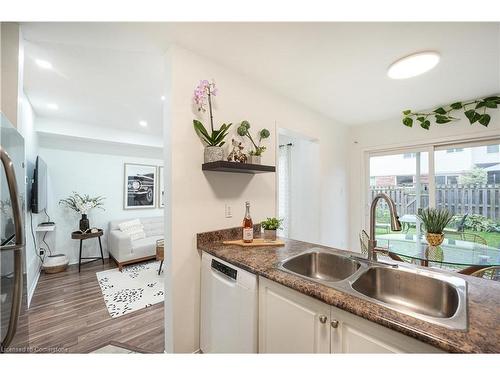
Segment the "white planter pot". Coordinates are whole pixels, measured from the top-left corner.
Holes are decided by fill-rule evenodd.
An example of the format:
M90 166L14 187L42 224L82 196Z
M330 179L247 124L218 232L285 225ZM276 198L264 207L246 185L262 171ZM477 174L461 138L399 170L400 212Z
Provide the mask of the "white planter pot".
M217 146L206 146L204 150L204 162L207 163L211 162L220 161L224 159L224 152L222 148Z
M261 156L250 155L249 158L249 163L252 164L259 164L260 166L261 162Z

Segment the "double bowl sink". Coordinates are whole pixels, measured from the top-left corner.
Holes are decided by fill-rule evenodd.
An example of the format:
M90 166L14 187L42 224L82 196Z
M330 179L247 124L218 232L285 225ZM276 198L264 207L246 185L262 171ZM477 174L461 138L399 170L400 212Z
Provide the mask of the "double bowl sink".
M462 330L467 330L467 296L465 280L451 275L423 270L402 264L388 264L336 253L326 249L314 248L286 259L278 264L279 269L342 291L424 321L445 327L449 329Z

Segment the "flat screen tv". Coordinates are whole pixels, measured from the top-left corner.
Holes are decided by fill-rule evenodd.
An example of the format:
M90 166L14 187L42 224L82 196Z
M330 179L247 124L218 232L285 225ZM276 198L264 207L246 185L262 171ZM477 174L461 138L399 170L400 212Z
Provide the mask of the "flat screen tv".
M31 199L31 208L33 213L38 213L42 212L46 209L47 203L47 166L45 162L38 156L36 160L36 163L34 171L32 186Z

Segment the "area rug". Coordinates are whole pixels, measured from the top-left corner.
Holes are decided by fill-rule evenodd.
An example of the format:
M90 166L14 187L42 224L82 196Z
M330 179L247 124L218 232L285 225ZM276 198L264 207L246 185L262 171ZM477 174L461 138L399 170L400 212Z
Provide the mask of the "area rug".
M112 319L164 301L164 280L163 273L158 276L158 269L161 262L150 262L129 266L123 268L122 273L117 269L108 270L96 273L97 278L109 313Z

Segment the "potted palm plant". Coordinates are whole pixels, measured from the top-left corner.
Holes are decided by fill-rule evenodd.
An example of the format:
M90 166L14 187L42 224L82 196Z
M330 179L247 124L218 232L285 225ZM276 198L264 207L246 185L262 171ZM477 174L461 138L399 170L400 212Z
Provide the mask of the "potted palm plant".
M428 208L421 211L417 216L423 224L424 228L426 232L426 238L429 245L434 246L440 246L444 239L444 235L443 230L453 218L453 214L449 210L445 209Z
M193 124L195 131L206 145L204 152L204 163L210 162L219 161L224 159L224 153L222 147L225 143L224 139L227 135L229 129L232 124L224 124L217 130L214 129L212 107L212 97L217 95L217 89L214 82L210 82L207 80L202 80L195 89L193 99L198 111L201 112L206 112L206 108L208 104L210 120L210 133L199 120L194 119Z
M274 218L274 217L272 218L268 218L264 221L261 224L261 226L264 230L264 240L268 242L276 241L276 232L278 229L282 229L281 226L283 219Z

